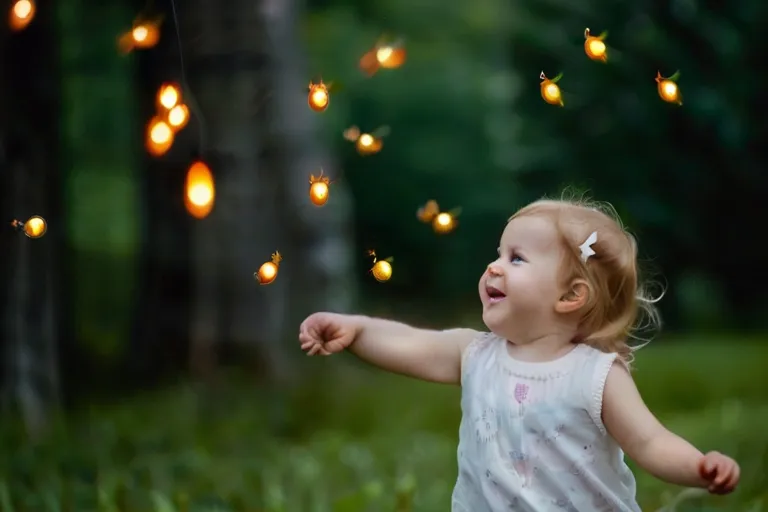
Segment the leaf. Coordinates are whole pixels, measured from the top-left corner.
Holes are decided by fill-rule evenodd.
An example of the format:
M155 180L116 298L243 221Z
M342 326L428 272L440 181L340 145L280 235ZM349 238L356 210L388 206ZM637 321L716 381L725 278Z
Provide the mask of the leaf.
M343 497L335 502L333 508L333 512L359 512L364 509L368 502L366 495L363 491L360 491Z
M11 498L9 488L4 480L0 485L0 507L3 512L14 512L15 510Z
M154 507L155 512L177 512L177 511L172 502L165 496L159 492L153 490L152 495L152 500Z

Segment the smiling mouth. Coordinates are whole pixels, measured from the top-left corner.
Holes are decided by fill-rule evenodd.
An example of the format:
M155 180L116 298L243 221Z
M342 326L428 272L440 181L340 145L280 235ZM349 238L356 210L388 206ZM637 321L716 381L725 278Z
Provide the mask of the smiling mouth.
M486 292L489 298L490 303L496 303L502 301L506 296L505 294L496 288L491 286L486 286Z

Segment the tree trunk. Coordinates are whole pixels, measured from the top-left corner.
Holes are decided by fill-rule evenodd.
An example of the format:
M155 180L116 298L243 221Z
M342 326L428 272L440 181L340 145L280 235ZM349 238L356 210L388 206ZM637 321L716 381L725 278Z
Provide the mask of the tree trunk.
M323 308L345 311L350 301L350 253L348 235L349 199L342 184L334 184L329 204L320 210L311 205L307 196L309 173L316 173L321 166L332 178L334 169L313 139L312 114L306 104L308 78L303 76L294 31L295 17L291 1L255 4L248 0L237 0L224 9L215 0L196 0L182 12L182 34L188 34L186 52L191 91L198 101L197 123L202 122L202 153L216 179L216 207L209 217L196 223L192 229L195 289L194 295L192 336L193 352L202 361L209 360L213 345L224 340L258 354L272 382L292 381L294 365L289 352L296 351L297 319L310 311ZM284 257L277 279L269 286L259 286L251 275L278 249Z
M24 31L13 35L2 33L2 83L0 93L2 128L2 186L4 225L15 218L23 222L33 215L41 215L50 222L48 233L42 239L29 239L21 233L11 233L11 227L4 228L2 272L6 281L3 314L4 383L3 390L4 405L19 409L28 432L32 438L38 437L46 425L50 408L59 403L59 377L57 351L58 335L56 308L59 303L57 286L59 246L61 236L59 195L60 189L57 155L58 79L56 68L54 23L51 2L43 2L35 19Z

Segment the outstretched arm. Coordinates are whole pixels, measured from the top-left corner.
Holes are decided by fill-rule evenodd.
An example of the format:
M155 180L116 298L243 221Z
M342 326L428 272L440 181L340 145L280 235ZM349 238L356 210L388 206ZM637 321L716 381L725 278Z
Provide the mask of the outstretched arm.
M690 443L666 429L650 411L643 401L629 372L624 366L615 363L609 372L604 390L602 416L607 430L614 438L629 457L636 461L638 465L653 475L667 482L683 486L708 488L711 492L724 494L732 491L739 479L739 469L735 461L721 454L714 452L704 455Z
M477 333L472 329L431 330L417 328L398 322L361 316L357 316L353 318L356 327L356 336L349 348L355 355L368 362L389 371L433 382L453 384L460 384L461 376L461 361L463 351Z

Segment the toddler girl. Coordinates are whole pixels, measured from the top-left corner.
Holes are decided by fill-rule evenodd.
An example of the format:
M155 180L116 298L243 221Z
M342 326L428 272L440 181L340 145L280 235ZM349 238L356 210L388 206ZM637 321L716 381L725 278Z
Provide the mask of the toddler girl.
M384 369L433 382L462 384L458 458L459 473L452 499L453 512L519 511L640 511L635 498L635 480L623 457L625 452L648 472L667 482L690 487L704 487L717 494L732 492L739 480L739 467L733 459L714 451L704 455L686 441L664 428L646 407L629 373L633 350L627 343L642 311L656 319L653 302L644 295L638 281L636 243L608 208L584 202L541 200L524 207L510 219L501 237L497 257L480 277L479 292L487 334L468 329L424 330L392 321L327 313L314 313L302 323L299 336L301 348L311 355L327 355L348 349L357 356Z

